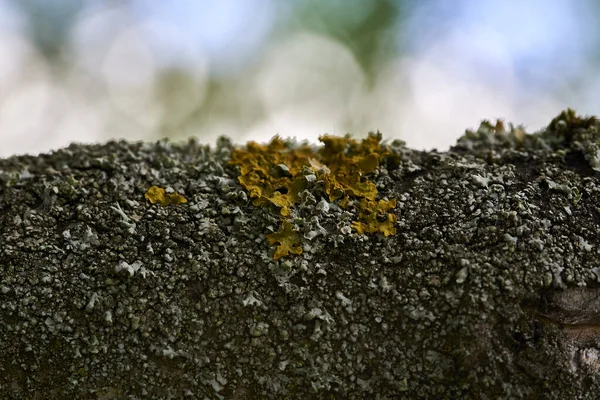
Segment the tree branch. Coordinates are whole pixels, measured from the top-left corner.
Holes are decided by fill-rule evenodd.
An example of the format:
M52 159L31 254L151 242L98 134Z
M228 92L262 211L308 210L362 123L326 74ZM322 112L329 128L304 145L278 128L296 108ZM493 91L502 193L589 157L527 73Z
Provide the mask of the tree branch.
M600 223L598 124L595 118L580 118L567 109L539 134L523 135L523 129L484 122L476 132L467 132L448 153L412 151L396 140L357 162L347 155L345 171L359 171L360 183L320 159L298 171L284 163L272 177L255 165L241 181L243 166L228 163L240 148L221 137L213 150L192 140L185 144L109 142L101 145L75 145L43 156L16 156L0 161L0 398L174 398L273 399L342 398L367 399L428 398L593 398L600 388L597 342ZM279 187L260 186L260 179L279 179ZM281 157L300 146L285 140ZM364 197L341 197L356 192L359 183ZM379 210L367 198L376 193Z

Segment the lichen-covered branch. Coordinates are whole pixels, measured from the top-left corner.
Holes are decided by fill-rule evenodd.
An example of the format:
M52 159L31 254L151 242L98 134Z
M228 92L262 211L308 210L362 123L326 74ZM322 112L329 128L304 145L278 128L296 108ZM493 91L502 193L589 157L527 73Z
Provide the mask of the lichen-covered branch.
M541 132L526 135L522 128L484 122L476 132L467 132L448 153L408 150L400 140L389 143L375 133L362 141L324 136L322 148L276 138L268 145L236 146L222 137L214 148L190 142L78 144L46 155L0 159L0 398L57 399L87 398L332 399L397 399L596 398L600 387L600 326L598 294L600 277L600 123L594 118L582 118L567 109Z

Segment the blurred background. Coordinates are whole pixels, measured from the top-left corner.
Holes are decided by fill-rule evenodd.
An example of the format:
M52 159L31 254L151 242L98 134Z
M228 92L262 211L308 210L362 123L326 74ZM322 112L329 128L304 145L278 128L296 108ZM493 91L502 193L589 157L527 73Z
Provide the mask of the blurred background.
M600 81L599 22L600 4L598 0L205 0L0 0L0 157L24 153L37 154L78 142L97 142L115 138L152 141L166 136L178 141L193 135L211 145L219 135L228 135L240 144L248 140L267 141L276 134L314 141L323 133L364 137L370 131L380 130L386 138L401 138L412 148L446 150L468 128L476 128L481 120L501 118L525 126L528 133L540 129L568 105L583 114L599 113Z

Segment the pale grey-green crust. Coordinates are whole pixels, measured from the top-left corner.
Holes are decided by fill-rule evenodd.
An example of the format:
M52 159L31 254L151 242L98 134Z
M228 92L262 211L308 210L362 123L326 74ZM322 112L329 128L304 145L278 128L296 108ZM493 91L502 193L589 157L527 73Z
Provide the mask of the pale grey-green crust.
M396 140L389 147L403 157L400 166L382 166L369 178L378 183L379 198L398 199L396 236L360 236L348 228L355 215L323 200L322 186L316 182L293 212L296 229L303 233L304 253L276 260L264 236L280 228L277 209L256 208L236 179L236 169L227 165L233 144L222 137L214 150L193 141L184 144L111 142L101 145L74 145L47 155L14 157L0 161L0 399L136 399L155 398L228 399L504 399L509 398L596 399L600 389L596 310L600 310L596 292L600 278L599 124L593 119L579 119L569 110L553 121L547 130L521 138L486 124L465 136L447 153L412 151ZM153 206L143 196L151 185L172 189L189 199L185 205Z

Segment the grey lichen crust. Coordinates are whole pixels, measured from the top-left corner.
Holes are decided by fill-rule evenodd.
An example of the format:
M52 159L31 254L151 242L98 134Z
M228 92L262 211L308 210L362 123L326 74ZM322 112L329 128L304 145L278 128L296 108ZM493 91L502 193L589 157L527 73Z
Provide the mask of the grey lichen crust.
M596 399L600 389L600 318L594 318L600 269L599 125L594 118L582 119L567 110L540 133L521 136L519 129L483 123L477 132L467 132L448 153L413 151L396 140L388 146L402 157L398 167L380 166L369 178L377 184L379 198L397 199L396 236L359 235L349 227L355 214L327 201L316 185L292 211L295 230L302 233L303 253L275 260L265 235L278 230L281 222L276 208L256 207L237 180L237 167L227 165L234 145L222 137L213 150L192 140L184 144L111 142L100 145L73 145L48 155L11 157L0 161L0 399L134 399L157 398L230 399L471 399L539 398L558 399ZM165 207L147 202L143 195L152 184L183 195L189 202Z

